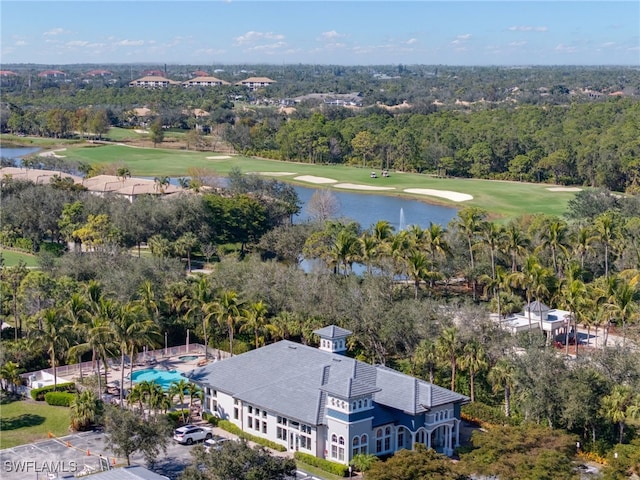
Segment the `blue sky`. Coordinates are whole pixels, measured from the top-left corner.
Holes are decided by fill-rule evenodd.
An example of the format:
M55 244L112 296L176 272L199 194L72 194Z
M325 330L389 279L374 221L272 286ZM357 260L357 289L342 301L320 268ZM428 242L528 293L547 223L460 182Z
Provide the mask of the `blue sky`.
M76 63L137 63L210 65L247 63L372 65L379 64L516 65L640 65L640 1L590 1L497 1L281 1L216 0L196 1L130 1L95 0L59 1L1 0L0 4L1 40L0 63L39 63L53 66Z

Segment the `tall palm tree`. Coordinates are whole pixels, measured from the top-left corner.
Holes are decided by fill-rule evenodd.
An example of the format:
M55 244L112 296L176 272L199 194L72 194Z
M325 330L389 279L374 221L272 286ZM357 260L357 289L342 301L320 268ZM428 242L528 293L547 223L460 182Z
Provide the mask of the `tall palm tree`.
M70 332L69 326L64 320L59 309L51 307L40 312L42 323L42 329L37 333L36 342L46 348L50 358L50 363L53 370L54 382L54 389L57 389L57 370L58 356L68 348Z
M208 326L209 316L205 312L208 306L214 304L214 298L213 290L208 276L200 276L196 282L192 283L187 296L181 296L176 305L176 310L185 312L183 316L185 319L190 320L196 324L202 322L203 338L205 353L205 359L207 359L209 354L208 347L208 336L209 330Z
M569 310L571 319L574 321L574 329L576 352L576 358L578 355L578 324L582 317L583 308L585 304L585 298L587 294L587 289L584 283L579 279L574 277L574 274L570 274L566 279L560 293L563 305ZM569 342L568 339L568 330L565 337L565 342L566 354L568 355Z
M457 358L460 352L460 342L458 336L458 331L456 327L450 327L445 329L444 329L436 341L436 349L438 353L438 357L443 361L449 363L451 368L451 390L455 392L455 384L456 372Z
M568 235L569 233L567 224L565 222L558 220L553 220L548 223L541 236L541 243L536 249L536 253L544 249L549 249L551 253L554 273L559 275L559 267L558 258L559 252L563 254L566 259L568 256L568 252L569 240Z
M428 370L430 383L434 383L434 371L437 364L438 357L437 352L437 347L435 343L427 339L423 339L416 348L412 358L415 369L419 376L422 376L424 367Z
M495 279L496 273L496 255L503 242L504 236L504 231L502 226L494 222L483 222L481 226L481 234L484 245L488 248L490 254L492 278Z
M64 314L70 323L70 327L75 333L77 342L81 342L90 318L89 313L89 304L85 296L77 292L73 292L64 307ZM83 377L82 360L82 352L79 352L77 359L80 366L80 380L82 381Z
M613 293L609 298L607 303L610 313L619 319L623 330L623 349L626 345L627 329L627 325L629 321L633 321L639 317L638 312L638 303L640 300L640 291L636 289L630 281L621 275L615 276L615 285Z
M367 273L371 274L373 270L374 263L379 255L379 247L377 242L375 238L368 232L364 232L360 239L360 252L361 252L359 260L365 265L367 269Z
M617 234L616 223L614 215L612 212L605 212L597 217L595 220L595 230L597 238L604 247L605 277L609 277L609 254L611 245L618 235Z
M198 400L202 401L204 397L202 388L192 382L188 382L186 389L186 393L189 398L189 414L191 414L193 407L194 400Z
M179 402L179 407L181 410L183 424L187 422L186 421L184 410L185 396L188 386L189 382L185 379L180 379L180 380L172 382L169 388L168 392L169 396L172 401L177 395Z
M476 374L484 369L488 367L488 359L485 351L481 344L476 340L472 340L467 342L462 351L462 356L459 357L458 361L460 368L469 372L470 382L470 394L471 402L475 402L475 378Z
M458 211L457 219L454 220L454 225L467 241L469 251L471 272L475 269L474 248L476 238L480 233L480 228L487 215L485 211L475 207L465 207Z
M510 418L511 408L511 394L515 385L515 369L513 363L506 358L501 358L489 372L488 377L489 382L493 385L493 391L496 392L503 390L504 392L505 406L505 416Z
M481 275L479 278L479 282L485 285L484 293L485 297L490 289L493 297L496 300L498 317L499 321L501 321L503 316L501 306L501 298L500 294L504 286L508 287L509 283L509 278L504 268L498 265L496 267L495 278L492 278L488 275Z
M349 229L343 228L338 234L330 250L330 257L337 266L339 271L341 267L346 277L350 272L352 264L361 256L360 243L358 237Z
M530 239L525 234L523 230L514 222L510 222L507 226L504 232L503 245L504 250L511 257L511 271L514 272L518 271L518 258L523 256L529 251L530 245Z
M268 307L263 301L259 301L250 304L243 312L245 321L240 328L240 332L249 331L254 333L255 346L256 350L262 344L264 344L265 334L269 332L267 327L268 322L266 317L268 313Z
M420 283L427 278L431 272L430 267L430 262L425 253L413 250L406 260L406 270L409 277L413 280L414 286L414 297L417 301L418 297Z
M427 251L431 254L433 264L436 264L437 257L444 257L451 254L451 250L449 245L447 242L445 237L447 230L439 224L437 224L430 222L429 226L425 231L425 243Z
M204 308L207 312L206 317L215 316L219 324L227 327L229 340L229 352L232 357L233 353L233 342L235 329L237 325L243 318L241 314L241 302L236 291L231 290L227 290L222 292L218 299Z
M530 306L534 297L543 293L546 280L549 275L548 270L543 267L535 255L529 255L525 260L521 271L515 272L509 275L508 280L509 284L515 288L519 288L524 290L528 306ZM531 309L528 308L529 335L531 340L532 323L531 320ZM542 325L539 326L542 330Z
M574 253L579 256L581 269L584 269L584 264L587 254L592 248L594 241L598 238L593 233L593 229L589 226L582 226L575 231L571 237Z

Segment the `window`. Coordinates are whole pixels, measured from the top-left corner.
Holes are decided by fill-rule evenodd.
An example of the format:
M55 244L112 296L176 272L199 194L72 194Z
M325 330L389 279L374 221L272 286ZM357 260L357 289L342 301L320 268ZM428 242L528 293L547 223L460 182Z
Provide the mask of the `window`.
M404 429L401 428L398 432L397 439L397 447L399 448L403 448L404 446Z
M365 434L363 434L360 439L360 453L363 454L367 454L368 446L368 436Z
M299 438L300 448L306 449L307 450L311 450L311 438L300 434Z
M283 440L287 440L287 430L283 428L279 427L277 427L277 438Z
M253 417L248 417L247 421L248 427L249 428L253 428Z
M339 444L338 453L338 460L340 461L344 461L345 451L345 442L344 437L340 436L338 444Z
M255 418L254 427L256 431L260 431L260 420L256 419Z
M391 435L391 429L390 427L386 427L385 432L384 443L384 447L385 451L389 451L391 449L390 445Z
M376 432L376 453L382 453L383 437L383 433L382 429L378 429Z
M390 441L391 439L391 428L387 426L384 430L381 428L376 431L376 453L380 453L388 451L391 449Z
M358 407L360 410L363 406L363 402L364 401L360 400L358 402Z
M357 436L355 436L352 441L352 458L359 454L360 453L359 450L360 438Z
M239 410L236 406L234 409L234 419L237 420L238 420L239 416Z
M211 396L216 397L217 397L217 390L211 390Z
M268 422L264 421L262 423L262 432L263 434L267 434L267 423Z
M251 414L253 413L253 408L252 406L248 406L248 413Z
M303 424L301 427L301 431L304 433L311 434L312 428L310 426L306 425Z
M267 413L264 409L262 412L262 416L263 418L267 418Z
M277 416L277 423L286 426L287 424L287 419L284 417Z

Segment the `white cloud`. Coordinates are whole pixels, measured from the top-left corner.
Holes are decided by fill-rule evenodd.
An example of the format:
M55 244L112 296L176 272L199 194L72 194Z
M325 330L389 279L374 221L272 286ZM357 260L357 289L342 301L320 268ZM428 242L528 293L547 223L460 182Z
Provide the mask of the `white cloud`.
M509 43L509 46L513 47L517 47L526 45L528 43L525 41L515 41Z
M70 32L63 29L64 28L57 27L59 28L54 28L50 30L43 33L44 36L55 36L67 33L71 33Z
M263 52L268 54L281 49L288 45L284 42L276 42L270 44L256 45L251 47L246 50L249 51L254 51Z
M320 35L320 39L326 41L335 41L336 39L345 37L346 35L338 33L337 31L333 30L332 31L322 32Z
M127 39L116 42L115 45L120 46L140 46L144 45L145 42L142 40L125 40Z
M563 44L559 44L555 47L555 51L562 53L574 53L577 51L576 47L568 45Z
M17 46L27 46L28 44L29 43L23 40L17 40L14 45Z
M76 40L74 41L70 41L65 44L68 46L76 46L83 47L89 45L89 43L88 41Z
M220 55L226 53L226 51L224 50L219 50L212 48L204 48L202 49L198 49L194 51L194 55L197 56L203 56Z
M456 38L460 40L466 40L472 37L472 35L468 33L466 34L458 35Z
M511 31L528 32L544 32L548 31L548 27L544 26L531 26L522 25L518 26L512 26L507 29Z
M419 41L415 38L412 38L406 41L407 46L408 45L411 45L416 43Z
M606 42L602 44L601 47L606 47L604 48L611 47L612 47L616 45L616 42Z
M265 32L249 31L243 35L239 36L234 39L237 45L252 45L264 40L276 40L280 41L285 39L284 35L280 34L276 34L272 32Z

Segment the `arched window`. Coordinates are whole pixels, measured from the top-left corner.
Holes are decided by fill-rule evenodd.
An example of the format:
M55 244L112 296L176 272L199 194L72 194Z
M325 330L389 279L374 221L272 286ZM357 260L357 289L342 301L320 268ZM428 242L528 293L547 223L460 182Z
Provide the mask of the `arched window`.
M363 406L363 404L362 400L359 400L358 403L358 407L360 410Z
M337 450L337 457L333 457L336 458L340 461L344 461L345 455L345 440L343 436L340 436L338 441ZM333 446L332 444L332 448L333 450ZM333 436L332 439L333 441Z
M357 402L353 401L355 402L352 402L352 410L356 410L357 406Z
M376 453L379 454L385 452L391 451L391 428L387 426L384 430L380 428L376 432Z
M360 452L359 446L360 442L360 440L358 436L354 436L352 440L352 458L359 454Z
M332 434L331 439L331 458L336 459L338 459L338 438L336 434Z
M365 434L363 434L360 439L360 453L363 454L367 454L368 452L368 436Z
M355 446L359 446L359 443L360 441L358 436L355 436L352 441L352 445Z
M333 434L331 438L331 442L333 443L337 443L337 435L335 434Z

